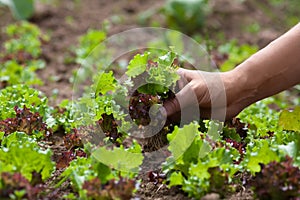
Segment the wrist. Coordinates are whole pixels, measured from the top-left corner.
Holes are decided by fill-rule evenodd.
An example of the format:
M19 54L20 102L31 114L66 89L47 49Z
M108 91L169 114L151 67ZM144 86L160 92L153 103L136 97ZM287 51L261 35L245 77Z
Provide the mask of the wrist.
M233 106L237 108L238 110L242 110L243 109L249 105L255 102L257 97L257 88L251 83L255 82L255 80L251 80L251 77L249 77L249 73L244 72L244 70L242 66L240 66L230 71L223 73L223 81L226 92L227 100L227 106Z

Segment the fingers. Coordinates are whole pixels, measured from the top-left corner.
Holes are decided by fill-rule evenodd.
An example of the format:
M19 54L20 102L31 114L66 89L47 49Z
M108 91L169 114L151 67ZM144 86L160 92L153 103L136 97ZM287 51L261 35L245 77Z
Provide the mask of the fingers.
M197 70L190 70L182 68L179 68L177 71L178 75L180 75L180 79L177 82L177 84L179 88L180 89L184 88L189 82L194 81L199 81L203 80L203 77L205 72Z
M193 89L192 88L192 82L190 82L182 88L176 95L176 97L164 103L164 107L166 111L167 116L170 116L177 112L179 112L183 109L187 107L192 107L194 106L196 110L198 107L198 100L196 95Z
M164 102L163 106L165 110L165 112L167 116L167 117L171 116L176 113L180 111L180 105L177 99L178 98L174 98L168 101Z
M176 112L178 113L174 113L174 114L169 116L167 119L166 123L168 124L166 125L174 124L172 125L177 124L181 122L181 112Z
M177 98L174 98L164 103L165 114L169 117L173 115L178 112L180 112L180 103L179 103ZM180 77L181 78L177 81L177 85L175 91L176 92L180 92L188 83L191 79L187 71L188 70L182 69L184 68L179 68L177 71L177 72Z
M195 105L195 107L198 103L197 96L195 95L195 91L192 88L192 81L201 74L197 71L193 70L189 70L181 68L180 67L177 71L177 72L180 76L180 80L177 82L177 86L179 91L177 91L176 98L170 100L164 103L164 106L167 116L171 116L175 113L180 112L180 110L190 105Z
M191 113L198 115L197 117L208 119L214 119L222 121L233 117L241 111L236 105L228 106L226 99L226 95L224 85L219 75L210 73L193 70L179 69L177 72L181 78L178 84L180 91L176 93L176 98L170 100L164 103L166 115L170 118L182 120L188 118L185 116L181 119L177 116L174 115L179 115L183 116L185 114L189 115ZM188 113L186 111L189 109Z
M182 68L179 68L177 71L177 72L180 76L182 78L186 81L189 82L195 78L195 73L197 73L197 71L195 70L190 70Z
M175 92L179 92L187 83L191 81L191 78L185 73L185 69L181 68L177 70L177 74L181 77L180 78L177 82L176 85Z

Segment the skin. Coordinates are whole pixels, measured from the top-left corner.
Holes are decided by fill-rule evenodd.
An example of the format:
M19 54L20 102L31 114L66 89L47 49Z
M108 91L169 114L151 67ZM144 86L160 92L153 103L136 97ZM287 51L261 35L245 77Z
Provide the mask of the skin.
M211 114L212 102L216 111L222 111L226 110L225 117L227 119L234 117L246 107L255 102L278 93L300 83L300 23L253 55L234 69L228 72L219 73L209 72L204 72L197 70L178 69L178 73L182 79L179 82L180 91L176 94L176 99L169 101L164 104L165 111L168 117L173 118L179 115L181 109L192 106L191 96L192 92L196 95L199 106L201 117L210 118ZM224 89L226 96L226 103L218 103L217 100ZM223 86L214 86L214 80L220 79L223 83ZM210 93L208 88L214 88Z

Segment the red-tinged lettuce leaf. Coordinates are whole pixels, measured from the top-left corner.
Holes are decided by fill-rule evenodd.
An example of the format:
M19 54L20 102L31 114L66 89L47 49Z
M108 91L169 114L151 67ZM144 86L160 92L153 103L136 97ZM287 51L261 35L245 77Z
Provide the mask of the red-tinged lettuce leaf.
M119 131L118 133L118 124L116 120L114 119L113 114L107 115L109 114L102 114L102 117L97 122L101 128L101 129L107 138L108 137L110 141L116 144L118 144L117 140L122 137L122 135Z
M247 136L248 130L250 126L251 125L241 122L239 118L234 118L231 120L226 122L226 126L224 127L222 135L223 135L223 139L225 138L229 138L234 140L238 142L239 142Z
M135 182L136 181L125 178L120 178L120 180L115 180L113 179L109 181L106 185L102 185L100 179L96 178L84 182L83 185L83 189L86 190L87 197L94 199L116 199L129 200L132 198L134 190L135 190Z
M80 150L73 151L69 151L61 152L63 153L59 156L58 156L56 164L56 168L59 169L63 169L69 166L71 161L77 158L78 157L87 157L87 154L83 151L79 149Z
M14 118L9 118L5 120L0 120L0 131L1 131L5 133L5 135L8 135L17 131L19 132L23 132L29 135L36 134L40 132L41 132L46 136L50 134L50 130L48 129L46 124L44 123L42 118L39 113L33 113L24 105L23 109L19 109L16 105L14 109L16 113L16 117Z
M162 104L162 101L159 96L155 95L145 94L135 91L132 95L129 102L129 113L131 117L137 125L141 125L145 126L149 124L151 120L149 113L151 106L155 105L156 104Z
M39 193L45 188L40 187L39 185L35 186L32 186L28 180L20 173L12 173L4 172L0 174L0 199L10 199L12 195L17 194L19 194L22 199L25 198L31 200L37 199Z
M79 134L77 129L73 129L73 133L68 134L65 136L64 137L64 144L67 149L74 149L79 147L83 147L83 144L82 139L83 135Z
M134 190L135 190L136 182L133 180L127 178L123 178L121 177L118 181L114 180L115 179L110 180L106 186L105 185L105 189L109 195L110 198L112 199L116 199L129 200L132 198Z
M107 196L107 194L105 194L102 187L101 180L97 177L94 178L90 180L86 180L83 184L82 189L87 191L86 192L87 197L94 199L96 199L102 197Z
M254 191L257 197L262 200L266 199L287 199L296 200L300 198L300 168L293 166L293 159L287 156L284 161L278 162L274 161L264 166L261 172L257 173L254 179L250 184L254 187Z

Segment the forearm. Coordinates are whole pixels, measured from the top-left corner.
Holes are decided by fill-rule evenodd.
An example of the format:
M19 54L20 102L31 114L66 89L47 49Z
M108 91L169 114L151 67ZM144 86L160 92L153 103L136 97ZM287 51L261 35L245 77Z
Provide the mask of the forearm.
M269 45L252 56L233 70L225 73L206 73L195 70L191 70L179 69L178 72L183 79L188 83L182 84L181 89L176 95L177 98L164 103L165 110L168 116L178 115L181 110L197 103L193 101L193 95L196 95L202 117L212 117L212 110L211 106L214 106L213 111L221 113L220 117L222 118L222 113L226 107L226 118L229 119L237 115L242 110L249 105L259 100L277 93L300 83L300 23L284 35L274 41ZM223 97L224 87L226 93L227 105L224 105ZM218 81L220 77L222 82Z
M239 96L240 97L237 103L248 105L256 101L275 94L291 87L299 83L300 83L300 24L298 24L289 31L255 54L248 59L232 71L232 74L237 76L235 79L239 81L236 83L238 88L240 87Z

